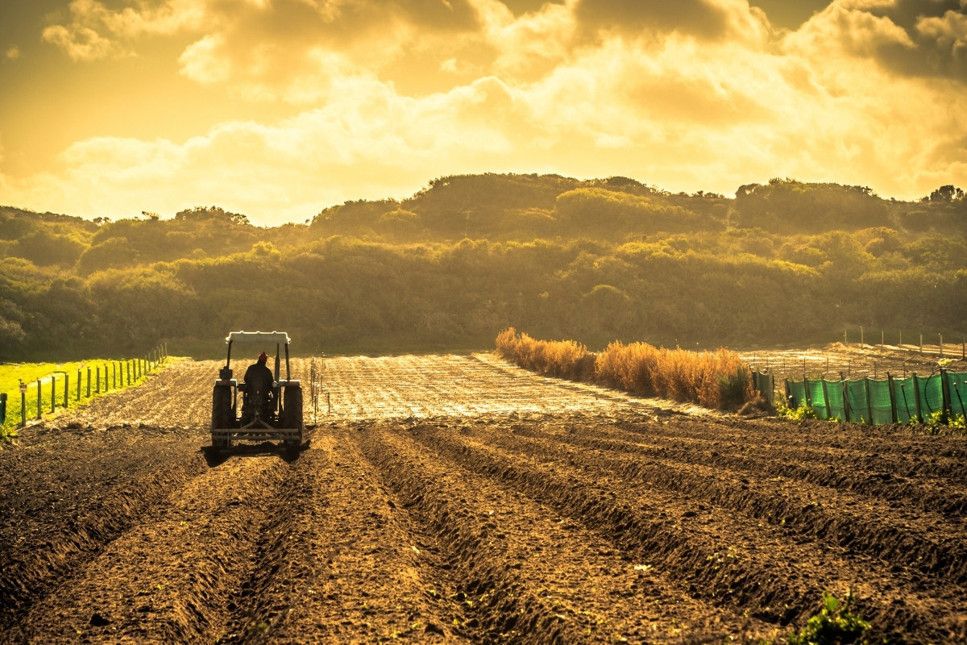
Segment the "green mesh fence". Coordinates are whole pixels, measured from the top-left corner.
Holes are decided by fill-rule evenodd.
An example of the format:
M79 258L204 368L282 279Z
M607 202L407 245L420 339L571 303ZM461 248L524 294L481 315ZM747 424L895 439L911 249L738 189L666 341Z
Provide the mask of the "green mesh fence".
M952 418L958 418L967 416L967 407L964 406L967 404L967 373L955 373L947 372L950 401L950 414Z
M826 381L826 389L828 401L829 418L844 421L846 420L846 410L842 382L838 381Z
M892 400L889 381L885 380L876 380L866 379L868 387L869 404L872 414L871 422L874 424L888 424L893 423Z
M818 418L877 424L906 423L913 421L925 421L938 412L945 411L950 419L954 420L967 415L967 373L942 372L924 377L913 376L905 379L893 379L892 392L889 380L862 379L847 381L786 381L790 407L796 409L808 403Z
M788 381L786 383L790 399L788 402L789 407L793 409L797 409L805 404L806 400L806 392L804 382Z
M927 377L912 377L919 394L921 413L923 419L943 410L943 386L940 373L936 373Z
M774 375L770 373L753 372L754 387L760 392L765 400L770 406L774 405L774 400L775 384Z
M894 379L894 392L896 400L897 414L897 422L903 424L910 422L910 419L918 419L917 390L912 377L905 379Z
M845 392L848 420L854 422L869 422L871 417L869 408L867 395L866 380L849 381L846 382Z
M828 407L825 400L824 389L824 381L809 381L806 389L811 406L819 419L826 420L830 418Z

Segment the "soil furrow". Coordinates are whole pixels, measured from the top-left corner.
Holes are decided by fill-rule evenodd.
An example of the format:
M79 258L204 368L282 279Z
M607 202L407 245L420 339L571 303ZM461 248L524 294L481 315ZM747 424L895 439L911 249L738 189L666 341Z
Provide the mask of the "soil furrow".
M378 427L361 434L359 439L393 489L398 491L408 510L435 536L460 583L456 595L466 603L465 615L484 628L487 641L541 642L632 641L680 641L684 632L697 641L768 632L768 627L697 603L647 566L623 559L606 541L530 500L429 456L403 430ZM693 622L682 623L683 606Z
M844 448L834 459L818 450L800 451L785 450L778 445L767 446L760 435L749 431L708 438L684 440L661 426L676 427L671 423L650 423L644 420L634 424L623 423L620 430L577 422L560 432L551 434L556 440L586 449L628 454L640 459L674 461L784 478L837 489L847 489L868 498L912 505L916 508L960 518L967 512L967 464L938 464L938 457L918 453L902 455L902 460L885 457L878 452L872 459L865 455L874 445L867 441L861 455ZM936 465L937 470L928 476L922 472L928 465ZM534 429L535 434L542 435L542 429Z
M485 502L486 509L456 508L446 498L452 495L460 499L460 490L441 492L447 481L433 480L423 474L424 464L404 458L410 451L403 444L388 437L389 429L377 427L356 438L363 452L379 470L388 486L398 496L403 507L433 539L430 546L438 557L454 568L460 586L449 594L453 599L465 602L466 606L453 620L482 632L484 641L546 642L553 643L577 642L580 632L561 617L539 595L527 590L511 572L518 560L507 562L500 552L499 533L492 535L497 526L491 521L490 505Z
M379 642L391 640L459 642L465 638L431 592L440 586L434 567L429 563L417 536L412 535L394 500L380 489L378 476L349 438L354 429L332 425L315 429L311 446L294 464L293 476L276 523L262 542L260 567L247 590L249 620L241 629L224 637L222 642Z
M681 415L662 417L660 425L650 426L646 437L640 434L640 422L623 418L615 419L614 426L599 432L595 426L588 430L588 436L597 436L607 440L625 440L646 445L656 440L667 448L677 448L683 451L713 450L716 445L738 443L743 450L741 455L765 460L777 464L833 464L845 469L876 470L888 469L896 475L928 480L937 479L967 483L967 437L955 436L939 440L905 427L809 422L806 427L797 423L766 419L746 420L738 417L706 418L702 424Z
M935 609L963 595L953 588L945 599L914 593L915 586L902 584L910 575L901 571L897 577L878 569L874 561L857 555L847 562L830 550L820 550L792 539L783 528L762 526L752 527L728 513L706 505L703 500L689 500L663 494L645 485L637 486L607 477L591 478L562 462L523 457L518 449L510 454L463 436L458 439L427 425L413 435L427 446L473 470L501 480L612 539L619 548L671 571L691 583L690 593L769 621L784 623L801 619L814 610L813 599L826 587L843 594L849 587L861 594L871 617L891 626L885 636L897 638L893 629L910 630L942 640L952 634L967 636L967 624L957 615L938 621ZM858 572L845 580L823 572ZM898 587L910 590L898 596L885 592ZM892 604L883 599L893 595Z
M30 625L27 635L31 642L71 642L82 640L125 642L184 642L209 639L224 631L227 612L226 598L258 565L253 556L256 539L269 522L271 510L276 507L286 470L284 462L275 458L233 460L207 470L171 494L165 503L119 537L77 576L33 609L25 622Z
M962 522L951 523L938 513L916 512L877 500L856 498L849 493L798 482L793 486L786 477L765 477L694 463L616 454L598 453L595 460L587 460L587 451L561 442L549 452L546 435L540 436L540 429L523 437L519 431L511 437L505 433L487 433L482 439L490 443L546 460L552 452L553 459L563 461L593 476L611 475L628 482L644 482L654 487L742 512L752 519L782 526L792 533L867 554L885 561L903 564L940 579L943 584L955 583L961 585L967 580L967 550Z
M183 436L162 438L141 435L152 448L147 454L133 455L125 444L133 430L129 428L111 428L106 430L54 430L47 448L53 447L53 452L27 449L0 469L0 487L7 492L0 503L4 520L0 534L3 547L0 551L0 631L10 628L36 604L75 575L127 530L136 525L155 508L162 504L169 493L206 469L196 447L185 442ZM136 461L147 461L151 468L132 468L132 455ZM19 630L13 627L10 637Z

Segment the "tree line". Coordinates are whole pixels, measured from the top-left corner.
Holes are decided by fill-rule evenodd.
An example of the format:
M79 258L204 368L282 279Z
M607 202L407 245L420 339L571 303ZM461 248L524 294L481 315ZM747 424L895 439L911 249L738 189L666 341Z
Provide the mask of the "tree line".
M845 326L967 333L967 203L961 190L943 186L916 203L882 199L867 188L779 179L740 187L733 199L710 193L674 194L625 178L579 180L553 175L486 175L444 176L405 200L355 201L325 209L306 224L254 227L245 215L201 206L165 218L153 213L113 222L0 207L0 361L97 355L121 356L167 340L171 354L219 355L224 334L231 329L276 329L289 331L299 352L381 352L486 348L499 331L513 326L541 338L570 338L597 350L614 341L697 348L831 342Z

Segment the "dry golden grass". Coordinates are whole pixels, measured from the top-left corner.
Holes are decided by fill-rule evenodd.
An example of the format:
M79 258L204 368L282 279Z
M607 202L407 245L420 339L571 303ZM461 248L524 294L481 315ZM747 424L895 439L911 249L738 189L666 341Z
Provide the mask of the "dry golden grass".
M497 349L501 356L525 368L541 374L578 381L587 381L593 377L595 369L595 356L583 345L574 341L539 341L524 333L518 334L514 328L509 328L498 335L496 341Z
M573 341L539 341L510 327L498 335L496 340L497 350L500 355L522 367L539 373L573 380L592 381L643 396L668 398L681 402L690 402L714 409L735 410L756 396L749 369L734 352L723 349L713 352L691 352L677 348L673 350L658 348L643 342L627 344L612 342L602 353L590 353L585 346Z

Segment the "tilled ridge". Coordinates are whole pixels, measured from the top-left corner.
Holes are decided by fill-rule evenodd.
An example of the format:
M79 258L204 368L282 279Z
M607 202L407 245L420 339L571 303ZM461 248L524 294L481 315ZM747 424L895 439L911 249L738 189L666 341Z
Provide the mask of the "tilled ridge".
M544 459L550 452L593 477L611 475L630 482L642 483L693 499L699 499L746 514L751 519L781 526L790 533L833 544L888 561L905 565L938 579L944 585L962 585L967 578L967 550L962 541L963 531L949 531L942 514L904 508L901 504L853 496L850 492L793 481L788 476L762 477L745 472L735 473L726 468L707 466L684 459L644 458L612 451L599 453L595 459L586 459L587 449L559 440L561 435L542 434L538 428L521 432L488 434L488 439L492 444ZM549 446L548 439L557 442L557 446Z
M944 455L945 450L935 445L907 441L903 453L881 451L879 442L868 441L854 450L822 443L822 438L814 438L812 448L790 446L796 427L758 427L752 424L734 428L710 421L706 423L707 432L701 437L687 437L673 432L682 428L681 422L671 421L660 425L616 424L603 431L599 426L571 424L565 430L545 433L559 440L581 448L628 455L636 459L688 463L792 480L853 492L871 499L903 503L917 509L959 517L967 513L967 463ZM891 440L889 446L904 442ZM536 427L533 433L546 434Z
M269 527L260 543L259 564L234 613L248 617L240 627L225 635L220 643L380 642L394 640L417 642L458 642L466 640L467 629L453 624L448 610L440 602L438 572L428 563L422 544L407 528L396 503L379 488L377 474L349 438L353 430L333 425L315 429L310 449L297 460L274 526Z
M286 473L285 464L277 459L231 460L198 476L170 495L167 503L120 536L81 573L33 608L26 621L28 639L37 642L71 642L82 640L122 642L185 642L210 639L224 631L227 591L237 588L256 564L253 557L255 541L269 519Z
M781 527L755 526L700 499L690 499L618 477L586 474L583 469L556 457L550 448L540 457L530 456L520 444L509 450L491 446L493 435L487 441L469 436L456 436L437 427L422 426L412 435L427 447L473 471L498 479L609 538L618 548L670 571L689 583L690 594L780 624L804 620L815 611L815 600L825 588L842 595L850 588L863 596L869 617L888 627L886 636L894 638L903 633L917 633L943 640L954 634L964 634L967 627L955 614L936 619L959 593L955 587L937 596L914 594L918 587L911 585L899 593L894 591L902 582L875 560L855 554L847 561L833 551L791 538ZM829 577L849 572L847 578Z
M365 453L378 465L388 486L398 494L407 511L431 535L440 556L452 567L457 599L465 603L455 621L480 627L486 641L545 642L680 641L686 634L691 641L718 640L727 636L744 638L770 633L770 626L698 603L647 564L637 563L598 536L558 514L499 484L429 455L403 429L378 426L358 436Z
M358 439L362 450L379 469L386 483L399 497L402 505L433 538L433 551L454 570L454 576L460 580L459 587L449 594L449 599L464 603L465 607L455 607L455 622L482 630L486 642L509 640L524 643L564 643L584 640L577 629L539 596L539 590L529 589L513 569L520 568L519 561L499 554L500 542L505 536L495 533L497 527L486 510L475 512L449 503L448 497L465 491L451 489L449 480L435 480L425 471L426 465L413 458L412 451L386 435L386 427L368 431Z
M4 546L0 552L0 604L3 608L0 636L14 641L24 637L19 622L32 607L69 580L106 549L112 542L163 504L166 497L192 477L206 470L204 459L192 454L197 448L173 449L157 442L156 467L128 473L129 455L112 453L109 445L98 454L100 443L130 429L117 428L94 435L88 430L86 439L73 439L69 431L54 444L63 448L84 444L92 449L90 461L65 458L83 466L83 477L69 479L59 470L45 467L51 455L45 451L28 449L18 456L17 469L6 469L2 476L13 479L3 486L10 495L4 505ZM30 495L21 499L15 491L30 488ZM77 498L77 489L89 492Z

